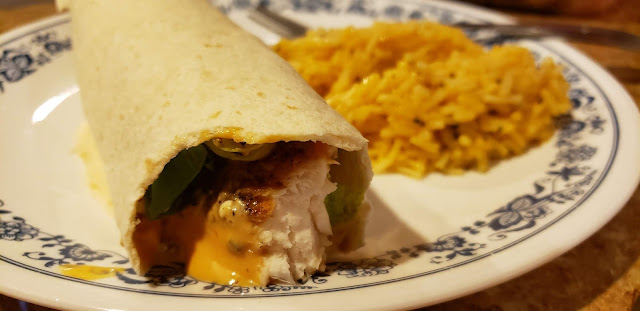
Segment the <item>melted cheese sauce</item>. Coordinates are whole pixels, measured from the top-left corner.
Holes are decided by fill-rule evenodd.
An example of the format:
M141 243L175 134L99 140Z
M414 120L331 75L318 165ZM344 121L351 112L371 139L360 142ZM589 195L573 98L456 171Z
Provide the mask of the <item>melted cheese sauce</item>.
M259 245L255 226L240 209L230 219L219 214L217 207L206 209L200 206L192 206L186 208L179 213L155 221L143 220L138 226L134 235L134 242L143 261L158 264L179 260L185 263L187 274L199 280L221 284L248 286L255 285L263 285L267 282L262 273L263 257Z
M89 127L85 122L80 128L77 134L76 143L72 151L83 161L85 169L87 182L92 192L103 204L109 214L113 215L113 205L109 193L109 189L105 172L103 168L103 164Z
M238 226L237 222L234 226L221 223L206 226L204 234L195 244L187 265L187 274L197 279L205 281L231 285L235 284L243 286L264 284L260 271L262 267L263 258L258 248L256 248L255 237L252 233L253 229L250 224Z
M59 266L60 272L64 275L84 280L96 280L116 276L116 273L121 273L125 272L125 268L92 266L88 265L81 265L65 264Z

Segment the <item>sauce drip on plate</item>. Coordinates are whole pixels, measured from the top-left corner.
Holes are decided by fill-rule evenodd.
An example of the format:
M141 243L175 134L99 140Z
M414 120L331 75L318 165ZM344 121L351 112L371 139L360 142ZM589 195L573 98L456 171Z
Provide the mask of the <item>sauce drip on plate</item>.
M89 265L83 265L65 264L59 266L60 272L64 275L84 280L96 280L116 276L117 273L123 273L126 268L93 266Z

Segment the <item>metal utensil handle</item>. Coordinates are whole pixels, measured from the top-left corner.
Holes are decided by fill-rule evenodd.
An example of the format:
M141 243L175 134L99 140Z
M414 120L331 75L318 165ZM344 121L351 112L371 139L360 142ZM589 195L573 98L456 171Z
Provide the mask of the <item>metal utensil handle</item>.
M583 26L547 23L543 24L539 23L507 24L482 24L458 23L451 26L467 29L488 30L495 31L501 34L516 37L537 39L545 37L558 36L566 39L593 44L611 46L633 51L640 51L640 36L621 31L587 26ZM249 12L249 18L270 30L288 39L294 39L302 36L307 32L308 28L301 24L270 10L265 5L261 5Z

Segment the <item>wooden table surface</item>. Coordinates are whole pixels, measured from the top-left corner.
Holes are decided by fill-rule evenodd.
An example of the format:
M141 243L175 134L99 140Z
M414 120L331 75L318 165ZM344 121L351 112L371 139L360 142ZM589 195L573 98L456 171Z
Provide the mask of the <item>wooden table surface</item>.
M573 310L577 309L592 310L631 310L633 303L640 295L640 208L640 190L636 189L631 199L616 217L593 236L564 255L537 269L513 280L475 294L428 308L423 310ZM640 103L640 54L611 48L584 44L573 45L591 57L612 73L625 87L636 103ZM640 35L640 0L621 1L618 7L597 17L563 17L507 12L521 20L538 21L553 21L596 26L622 30ZM19 3L26 0L0 0L0 22L0 33L41 18L55 14L53 2L43 0L24 6L7 6L6 3ZM32 304L21 303L16 300L0 294L0 311L26 310L51 310ZM637 305L634 311L640 310Z

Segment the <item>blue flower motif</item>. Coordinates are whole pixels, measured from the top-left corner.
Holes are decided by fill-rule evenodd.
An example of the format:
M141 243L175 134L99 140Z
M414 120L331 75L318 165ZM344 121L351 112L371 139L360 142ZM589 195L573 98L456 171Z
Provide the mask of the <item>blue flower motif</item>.
M540 200L531 195L524 195L515 199L508 203L503 207L489 214L488 216L495 215L500 215L495 217L489 222L488 226L495 231L509 228L520 223L524 218L522 214L533 207Z
M297 289L311 289L316 288L311 286L291 285L270 284L266 286L261 288L262 292L280 292L280 291L284 292L291 291Z
M415 10L409 14L409 18L412 19L417 19L419 20L424 18L423 13L419 11Z
M524 210L528 208L539 201L536 198L531 195L527 194L519 197L512 201L507 204L507 210L510 211L517 211Z
M597 150L596 148L586 145L582 145L577 147L571 148L567 148L559 152L556 156L556 162L561 163L569 164L573 164L577 162L584 161L591 159L595 154Z
M438 19L438 22L444 24L452 24L454 21L453 13L452 12L447 10L443 10L441 13L441 14Z
M559 171L551 171L547 172L548 174L553 175L559 176L565 181L569 181L572 175L573 176L579 176L584 174L581 171L578 167L564 167Z
M581 89L571 89L569 93L569 97L572 103L574 109L576 109L592 104L595 99L594 97L588 94L585 90Z
M163 265L153 266L144 276L153 280L153 284L158 285L166 285L171 287L178 288L197 283L197 281L186 275L185 268L183 264L176 264L172 265Z
M525 218L534 219L542 218L551 212L547 206L540 206L540 207L524 212L523 215Z
M295 10L300 10L313 13L319 10L331 10L333 7L333 0L291 0L291 3Z
M45 49L49 54L54 55L64 51L65 50L70 49L70 45L71 45L69 40L65 41L59 41L61 42L56 41L48 42L43 45Z
M589 123L591 127L591 132L594 133L600 133L605 130L604 129L602 126L607 122L599 117L601 116L596 116L592 117L587 120Z
M362 15L366 14L367 11L364 4L364 0L352 0L347 10L347 12L357 14L362 14Z
M60 39L56 39L56 33L52 31L47 33L40 32L33 36L28 45L22 45L18 48L13 48L0 50L0 94L4 93L6 84L20 81L25 77L33 73L40 67L50 62L50 56L54 56L59 55L63 52L71 50L71 38Z
M25 76L35 71L32 67L33 62L33 58L28 54L23 54L17 51L8 49L10 50L5 50L0 58L0 74L9 82L16 82L20 80Z
M580 81L580 76L578 73L570 71L571 70L567 70L564 72L565 80L570 83L575 83ZM559 65L568 66L565 64L563 64L559 62L561 64Z
M82 244L78 243L76 244L67 246L62 249L58 252L66 258L72 259L74 261L86 261L88 262L102 260L106 258L111 257L111 255L103 252L94 251Z
M560 125L561 129L559 133L559 138L556 143L556 146L560 147L569 146L573 146L575 141L578 137L576 136L585 129L587 125L585 122L577 120L570 120L560 119L559 123L560 122L565 122Z
M510 211L502 214L496 217L489 222L489 227L496 231L508 228L513 226L521 222L523 218L519 212L515 211Z
M426 249L427 252L441 252L454 249L462 246L467 242L464 238L454 235L455 236L450 236L432 243L427 244Z
M561 130L561 135L566 136L570 136L575 134L581 131L585 128L586 124L584 122L576 120L573 120L568 124L564 126Z
M372 276L389 273L389 271L397 264L392 261L387 259L379 258L367 258L351 262L346 262L338 263L335 271L338 271L338 275L342 275L348 278L357 277L363 277Z
M40 34L36 35L32 41L33 43L37 43L42 44L51 41L51 40L55 34L56 33L43 33L45 34Z
M398 18L402 15L403 11L403 8L399 6L395 5L388 6L390 7L385 8L384 13L387 17Z
M15 216L13 221L0 221L0 239L8 240L19 241L27 240L35 238L39 233L39 229L35 228L30 225L26 223L24 219Z

